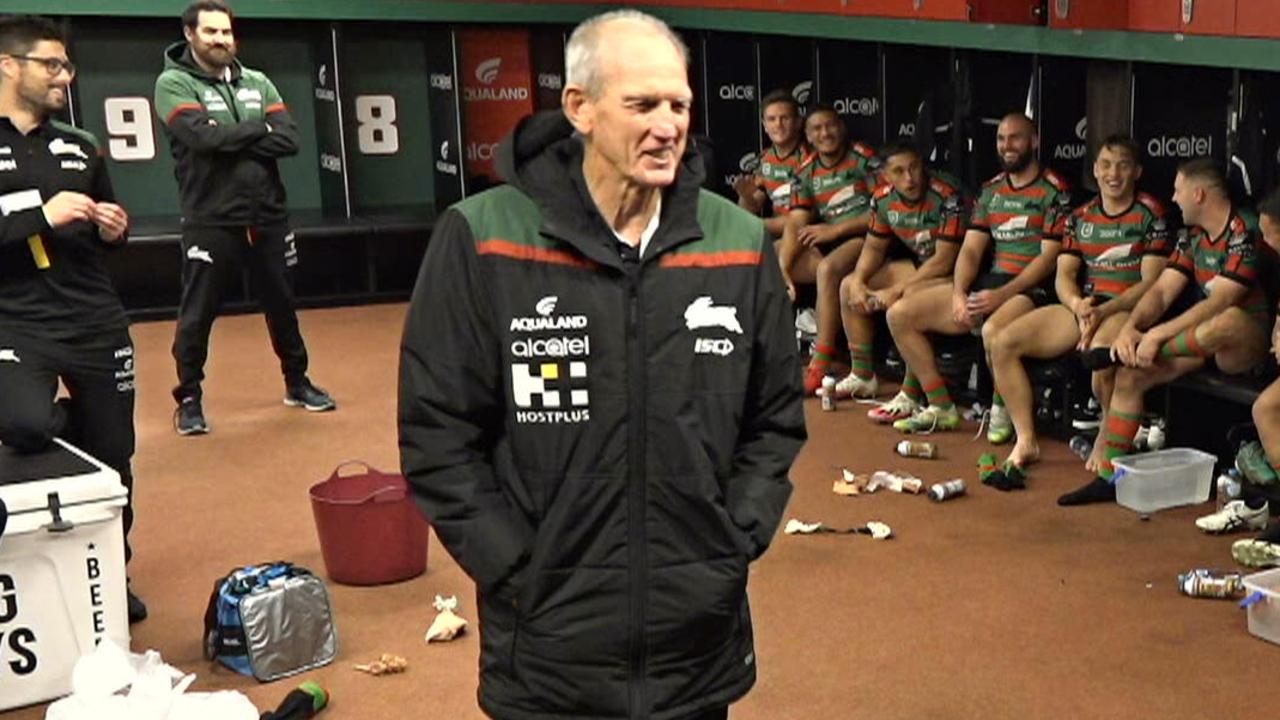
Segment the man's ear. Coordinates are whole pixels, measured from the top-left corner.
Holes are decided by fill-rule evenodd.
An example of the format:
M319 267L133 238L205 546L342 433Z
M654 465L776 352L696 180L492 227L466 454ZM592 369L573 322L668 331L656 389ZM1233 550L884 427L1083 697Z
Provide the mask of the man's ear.
M195 38L195 33L193 29L189 27L184 26L183 30L184 36L187 42L193 42Z
M575 84L569 84L562 90L562 108L567 118L579 134L589 135L593 126L595 107L584 88Z

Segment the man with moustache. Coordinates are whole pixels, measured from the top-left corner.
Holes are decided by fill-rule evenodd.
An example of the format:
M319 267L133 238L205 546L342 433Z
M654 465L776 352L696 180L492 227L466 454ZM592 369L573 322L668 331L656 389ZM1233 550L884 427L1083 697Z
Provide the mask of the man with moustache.
M129 216L116 202L106 166L93 135L50 118L65 107L76 68L68 58L65 40L57 25L44 18L17 16L0 19L0 188L0 442L23 453L39 451L61 436L116 470L129 494L123 513L126 561L131 554L127 538L133 519L131 458L135 449L133 347L124 310L106 269L105 254L126 241ZM131 624L147 617L146 606L129 590L127 611ZM60 380L70 398L54 403Z
M313 411L333 410L337 405L329 394L312 384L306 375L308 358L295 311L289 270L297 261L277 160L298 153L298 130L276 88L266 75L237 61L232 11L219 0L196 0L181 15L185 40L166 49L164 70L155 83L155 107L165 129L175 162L183 215L183 289L173 350L179 383L174 389L176 430L181 435L207 434L201 389L211 327L219 312L223 279L243 262L248 264L255 292L261 299L273 347L280 360L285 383L284 404Z
M980 322L984 345L989 348L991 338L1008 323L1036 307L1052 303L1052 280L1063 228L1071 210L1067 182L1036 159L1039 137L1034 121L1024 115L1013 112L1002 119L997 129L997 150L1004 170L985 184L976 203L956 264L953 282L929 288L907 296L889 308L887 316L893 337L906 363L919 379L928 404L911 416L894 422L894 428L907 433L956 429L961 417L937 368L932 346L925 333L960 335L976 330ZM993 402L988 439L995 443L1006 442L1012 435L1011 423L997 392ZM994 241L994 262L989 271L981 272L985 251Z
M770 545L791 491L788 470L806 435L788 298L762 221L700 186L705 172L698 150L687 142L692 100L684 44L663 22L633 10L619 10L584 21L567 41L562 109L525 118L499 149L498 167L508 184L470 197L443 213L433 232L406 320L401 353L399 421L402 470L442 543L476 584L481 631L479 702L486 714L507 720L556 718L718 720L755 682L757 662L747 595L748 568Z

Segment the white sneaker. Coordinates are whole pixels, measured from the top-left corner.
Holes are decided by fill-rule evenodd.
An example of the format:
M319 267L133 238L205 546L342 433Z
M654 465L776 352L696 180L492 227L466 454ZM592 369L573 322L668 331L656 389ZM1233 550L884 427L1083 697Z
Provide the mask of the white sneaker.
M997 445L1006 443L1014 436L1014 430L1009 412L1004 405L994 405L990 408L989 415L987 437L989 442Z
M868 418L878 423L887 424L912 416L920 409L920 405L904 392L899 392L890 400L867 412Z
M805 308L796 315L795 324L797 331L807 336L813 336L817 334L816 310L812 308Z
M838 381L835 387L835 396L840 399L850 398L865 399L876 397L878 390L878 379L874 376L868 380L859 377L853 373Z
M1265 529L1269 521L1269 507L1267 503L1257 510L1249 508L1243 500L1234 500L1227 503L1220 511L1197 518L1194 524L1202 531L1212 534L1221 534L1246 530L1252 530L1257 531Z

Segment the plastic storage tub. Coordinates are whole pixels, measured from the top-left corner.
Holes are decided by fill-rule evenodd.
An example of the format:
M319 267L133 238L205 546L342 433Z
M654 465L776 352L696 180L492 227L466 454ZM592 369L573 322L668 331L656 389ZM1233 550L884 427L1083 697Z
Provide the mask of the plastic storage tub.
M1277 568L1245 576L1243 580L1247 594L1261 593L1264 598L1248 606L1247 611L1248 630L1251 634L1273 643L1280 644L1280 568Z
M1145 513L1177 506L1202 503L1208 500L1213 471L1217 458L1213 455L1189 448L1171 448L1152 452L1115 458L1113 462L1116 468L1116 497L1119 504L1132 510Z
M52 699L72 692L72 669L80 656L92 652L97 642L107 637L122 648L129 648L123 537L121 518L127 495L117 473L88 455L58 440L46 452L20 455L0 445L0 499L7 508L8 520L0 544L0 711Z

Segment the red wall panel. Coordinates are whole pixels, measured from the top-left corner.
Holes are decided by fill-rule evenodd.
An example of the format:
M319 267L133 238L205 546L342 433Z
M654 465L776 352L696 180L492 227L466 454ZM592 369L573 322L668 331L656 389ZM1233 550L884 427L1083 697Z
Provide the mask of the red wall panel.
M461 65L459 69L464 121L463 136L466 147L466 167L468 176L483 175L498 180L493 161L497 143L514 128L517 121L534 110L530 56L530 38L528 29L477 29L462 29L458 34L461 51Z

